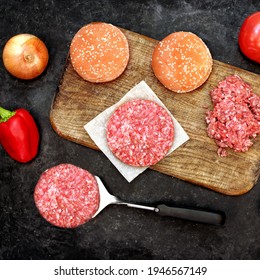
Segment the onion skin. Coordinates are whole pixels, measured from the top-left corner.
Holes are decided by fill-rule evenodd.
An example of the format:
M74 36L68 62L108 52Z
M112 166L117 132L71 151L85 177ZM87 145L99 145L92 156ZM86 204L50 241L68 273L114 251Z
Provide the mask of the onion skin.
M29 34L19 34L9 39L6 44L3 51L3 62L5 67L9 73L18 78L27 80L32 79L40 75L45 69L48 63L49 57L48 50L45 44L37 37L33 35Z

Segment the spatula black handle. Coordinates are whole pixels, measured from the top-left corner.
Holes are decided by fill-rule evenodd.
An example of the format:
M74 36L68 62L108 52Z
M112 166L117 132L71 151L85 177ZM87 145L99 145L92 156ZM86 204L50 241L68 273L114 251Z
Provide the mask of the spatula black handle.
M169 216L173 217L201 223L216 225L223 225L225 221L225 217L224 213L211 212L202 210L174 207L170 207L163 204L162 205L158 205L157 208L158 209L157 214L163 216Z

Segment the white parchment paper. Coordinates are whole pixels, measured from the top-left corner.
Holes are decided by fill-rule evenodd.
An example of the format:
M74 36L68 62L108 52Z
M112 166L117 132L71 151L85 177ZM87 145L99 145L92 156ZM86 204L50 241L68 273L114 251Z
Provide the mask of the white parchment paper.
M125 178L129 182L130 182L145 170L149 167L134 167L126 164L117 159L110 150L107 144L106 137L106 126L109 119L111 115L116 109L124 103L134 99L143 99L150 100L155 102L166 109L171 116L173 120L174 124L174 141L172 146L167 155L171 153L190 138L178 122L172 115L166 107L148 85L143 81L142 81L134 87L118 102L101 113L84 126L84 128L87 132L91 138L99 148L108 158L118 170Z

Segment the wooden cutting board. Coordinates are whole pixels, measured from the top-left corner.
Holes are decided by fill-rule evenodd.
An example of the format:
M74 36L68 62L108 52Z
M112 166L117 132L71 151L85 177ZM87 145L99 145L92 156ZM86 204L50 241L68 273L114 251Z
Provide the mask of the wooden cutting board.
M180 123L191 139L170 155L151 168L158 171L193 183L227 195L237 195L246 193L254 186L259 176L260 164L260 135L256 139L254 144L247 153L236 153L229 150L229 156L221 159L216 153L217 147L214 141L207 136L205 118L205 112L212 107L209 91L228 75L237 74L252 86L255 93L259 93L260 83L260 76L218 61L214 60L213 71L206 83L198 89L191 93L181 94L174 93L168 90L156 79L151 68L151 59L153 50L158 41L130 31L122 29L129 42L130 52L130 60L126 70L119 78L112 82L97 84L87 82L80 78L74 70L68 57L62 78L57 92L54 98L50 114L51 123L54 129L61 137L94 149L98 149L86 132L83 127L88 122L101 112L118 101L134 86L143 80L149 85Z

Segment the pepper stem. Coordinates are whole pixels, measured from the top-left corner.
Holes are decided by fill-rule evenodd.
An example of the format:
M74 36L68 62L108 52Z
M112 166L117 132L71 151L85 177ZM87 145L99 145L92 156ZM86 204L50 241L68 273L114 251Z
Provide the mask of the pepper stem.
M14 111L10 111L5 109L1 107L0 108L0 123L3 122L5 122L10 118L15 115L16 112Z

